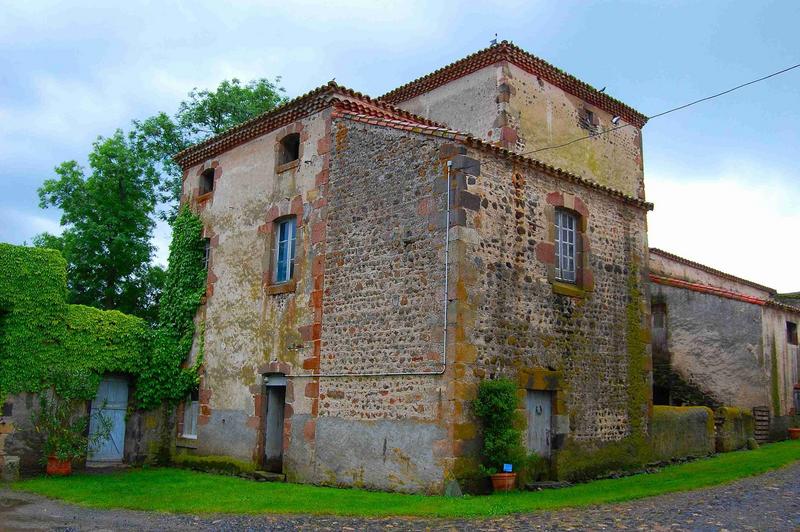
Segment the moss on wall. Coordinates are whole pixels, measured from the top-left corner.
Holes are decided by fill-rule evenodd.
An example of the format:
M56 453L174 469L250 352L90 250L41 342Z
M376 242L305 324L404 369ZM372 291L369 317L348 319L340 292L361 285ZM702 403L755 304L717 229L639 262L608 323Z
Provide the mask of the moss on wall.
M773 416L779 416L781 413L780 388L778 370L777 345L776 339L773 334L771 349L771 369L770 373L771 383L771 396Z
M558 452L555 459L558 479L572 481L583 481L593 479L610 472L636 470L653 461L653 452L647 439L642 435L633 435L619 441L613 442L581 442L569 441L562 450Z
M202 471L215 473L237 475L255 472L256 467L253 463L247 462L224 456L213 456L215 455L202 456L187 454L178 454L173 457L173 464L179 467Z
M717 430L716 433L716 450L719 452L727 452L745 448L748 446L748 441L754 438L754 418L751 412L739 408L731 407L721 407L716 410L715 414Z
M648 352L648 336L643 319L641 291L639 285L639 271L635 260L628 276L628 300L626 312L626 326L628 382L628 411L630 431L631 436L645 433L647 428L647 415L649 400L649 374L647 370Z
M703 406L677 407L663 406L654 406L651 423L650 440L653 451L653 458L659 461L667 461L678 458L707 456L715 451L715 438L714 415L712 410Z

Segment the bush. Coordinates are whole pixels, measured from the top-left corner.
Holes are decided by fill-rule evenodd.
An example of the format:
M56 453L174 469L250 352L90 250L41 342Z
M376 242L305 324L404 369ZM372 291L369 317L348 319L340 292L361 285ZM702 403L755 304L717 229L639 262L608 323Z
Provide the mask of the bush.
M33 412L31 418L33 426L36 432L44 436L43 453L41 459L42 463L47 463L47 458L51 456L63 461L70 461L87 457L88 449L108 439L112 429L112 421L101 414L96 414L98 426L92 435L87 435L90 415L77 415L80 405L80 401L61 399L54 395L50 399L43 393L39 399L39 409Z
M516 383L507 379L484 380L479 385L477 397L473 402L473 409L477 417L481 419L483 427L483 456L486 462L485 472L490 475L502 470L503 464L509 463L514 464L518 467L525 462L525 451L521 443L522 431L516 427L517 415Z

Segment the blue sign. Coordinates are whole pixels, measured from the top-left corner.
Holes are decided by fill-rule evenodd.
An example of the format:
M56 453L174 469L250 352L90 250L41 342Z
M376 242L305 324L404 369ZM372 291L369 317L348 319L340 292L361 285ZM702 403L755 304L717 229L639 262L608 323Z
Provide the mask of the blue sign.
M512 471L512 464L503 464L503 472L506 473L511 473Z

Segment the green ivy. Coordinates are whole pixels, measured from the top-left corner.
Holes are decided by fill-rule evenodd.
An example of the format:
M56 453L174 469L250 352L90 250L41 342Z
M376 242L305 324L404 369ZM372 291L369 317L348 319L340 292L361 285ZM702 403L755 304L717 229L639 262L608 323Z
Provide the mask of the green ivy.
M72 399L91 399L96 393L102 374L117 372L129 374L135 379L137 406L150 409L165 401L174 402L183 398L198 383L197 369L202 360L202 337L197 363L188 369L183 367L191 349L195 330L194 316L205 290L206 271L203 266L202 221L185 207L174 222L167 277L161 303L158 327L151 330L142 319L115 311L105 311L81 305L67 305L66 300L66 262L56 250L0 244L0 400L10 393L37 392L52 386L61 397Z
M176 402L184 398L186 394L198 384L198 370L203 358L201 333L197 360L190 368L182 367L190 354L195 334L195 313L205 293L207 272L203 266L204 246L202 235L202 221L185 206L173 222L173 234L169 252L169 263L159 310L159 324L153 335L153 347L150 363L143 368L136 398L145 407L154 407L162 401Z

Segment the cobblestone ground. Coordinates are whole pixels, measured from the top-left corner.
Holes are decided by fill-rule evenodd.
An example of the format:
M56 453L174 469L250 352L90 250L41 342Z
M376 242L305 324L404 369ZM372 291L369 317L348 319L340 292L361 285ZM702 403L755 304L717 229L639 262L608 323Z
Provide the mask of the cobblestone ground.
M607 530L615 529L664 531L669 530L800 530L800 463L783 469L723 486L690 492L656 497L628 503L579 509L516 515L486 520L439 520L398 518L378 519L302 516L211 516L169 515L144 512L91 510L57 502L39 496L0 489L0 530L212 530L216 531L243 530L345 530L349 531L376 530Z

